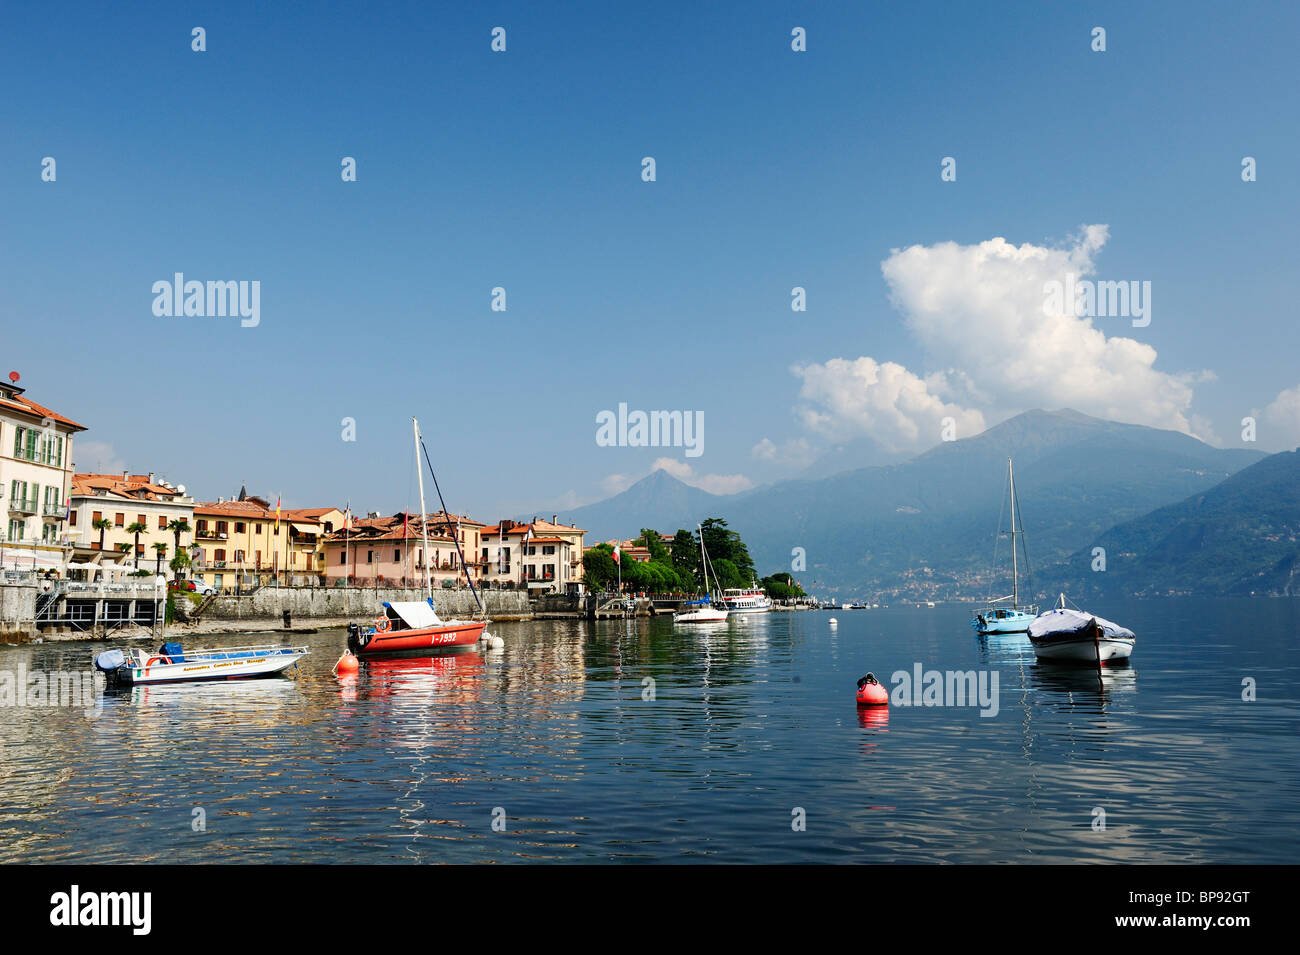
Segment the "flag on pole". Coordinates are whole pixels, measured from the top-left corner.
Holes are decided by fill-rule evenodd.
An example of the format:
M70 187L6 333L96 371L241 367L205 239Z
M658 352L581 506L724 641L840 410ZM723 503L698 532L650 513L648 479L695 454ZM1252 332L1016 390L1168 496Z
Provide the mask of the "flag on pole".
M616 544L613 550L612 555L615 562L621 564L621 550L620 546Z

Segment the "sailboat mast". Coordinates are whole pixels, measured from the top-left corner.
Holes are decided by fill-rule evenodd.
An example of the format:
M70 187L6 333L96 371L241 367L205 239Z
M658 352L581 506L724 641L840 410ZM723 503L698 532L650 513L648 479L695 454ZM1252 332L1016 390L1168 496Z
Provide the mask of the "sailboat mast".
M705 595L709 595L707 555L704 546L704 542L702 529L702 525L697 524L697 528L700 537L701 553L701 565L704 583Z
M432 589L429 565L427 529L427 521L425 517L425 509L424 488L422 474L423 469L420 463L420 438L417 418L413 417L413 433L420 502L420 515L423 540L423 558L422 562L424 566L427 595L430 600L432 599Z
M1011 508L1011 536L1013 567L1013 610L1018 608L1018 570L1016 540L1016 497L1014 481L1014 473L1011 458L1008 462Z

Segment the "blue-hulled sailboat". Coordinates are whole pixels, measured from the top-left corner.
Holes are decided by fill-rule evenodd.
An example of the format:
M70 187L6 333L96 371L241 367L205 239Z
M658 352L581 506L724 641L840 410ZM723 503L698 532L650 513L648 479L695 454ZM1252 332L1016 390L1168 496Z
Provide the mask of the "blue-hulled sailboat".
M1012 461L1008 458L1008 475L1011 516L1010 528L1012 561L1012 594L990 599L986 608L974 615L971 625L980 635L1025 633L1037 615L1037 607L1032 605L1022 607L1019 603L1017 536L1022 539L1020 545L1023 549L1023 526L1018 514L1018 502L1015 487ZM1025 551L1025 561L1028 568L1028 555ZM997 536L1001 535L1000 521Z

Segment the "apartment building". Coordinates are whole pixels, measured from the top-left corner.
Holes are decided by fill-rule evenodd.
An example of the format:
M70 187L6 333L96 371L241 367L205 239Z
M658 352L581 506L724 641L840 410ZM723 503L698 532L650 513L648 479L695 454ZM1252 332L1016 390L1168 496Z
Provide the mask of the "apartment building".
M18 374L13 372L7 382L0 383L0 495L5 513L4 535L0 536L0 568L63 570L67 564L69 545L66 529L68 497L72 480L73 436L87 428L25 397L25 389L17 386Z
M135 474L125 471L120 474L76 473L73 477L68 509L67 532L74 550L75 559L82 565L127 564L133 569L143 569L170 575L167 566L179 547L188 552L192 547L195 503L183 487L158 478L155 473Z

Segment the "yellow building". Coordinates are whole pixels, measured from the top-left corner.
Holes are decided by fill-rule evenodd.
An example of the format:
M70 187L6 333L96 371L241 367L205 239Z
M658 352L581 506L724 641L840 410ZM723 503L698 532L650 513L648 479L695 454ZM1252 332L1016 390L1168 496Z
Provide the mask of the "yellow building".
M322 583L324 575L323 525L319 519L302 516L291 517L286 509L279 512L262 498L241 494L240 500L197 503L194 508L194 539L192 576L222 591L277 583L284 585L303 586Z
M156 479L155 474L123 474L76 473L73 478L68 513L68 532L80 568L88 571L95 566L114 563L170 575L167 565L175 554L178 540L181 548L188 551L192 544L194 502L183 486ZM188 526L178 534L173 522L183 522ZM130 528L143 526L138 533Z

